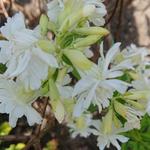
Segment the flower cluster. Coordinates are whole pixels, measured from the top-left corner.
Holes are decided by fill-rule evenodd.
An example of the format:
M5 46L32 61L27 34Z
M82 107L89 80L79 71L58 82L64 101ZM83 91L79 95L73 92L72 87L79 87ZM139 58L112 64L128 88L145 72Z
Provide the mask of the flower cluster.
M104 17L107 13L105 6L102 0L53 0L48 3L48 9L47 14L42 14L38 26L31 30L25 24L25 18L21 12L12 17L7 19L7 23L0 29L2 35L5 39L0 41L0 63L6 66L6 71L0 75L0 113L5 113L9 114L9 121L12 127L16 126L17 120L23 116L26 116L29 125L40 124L42 120L41 114L33 107L32 103L40 97L45 97L49 98L49 102L53 113L58 122L67 124L73 137L80 136L86 137L92 134L97 136L97 146L102 150L112 144L119 150L120 148L119 141L123 143L128 141L128 138L122 135L122 133L136 128L140 128L140 121L143 115L147 113L150 114L150 94L149 63L147 57L149 54L147 48L138 48L133 44L122 50L120 48L121 43L116 43L104 54L102 38L109 34L108 30L102 27L105 22ZM92 62L90 58L94 55L89 46L99 42L99 50L100 56L97 64Z

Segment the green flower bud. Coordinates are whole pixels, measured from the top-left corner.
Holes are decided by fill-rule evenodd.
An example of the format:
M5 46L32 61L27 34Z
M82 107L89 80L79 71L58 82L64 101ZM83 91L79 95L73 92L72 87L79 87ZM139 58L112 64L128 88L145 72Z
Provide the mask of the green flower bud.
M108 134L112 132L112 122L113 116L113 112L112 108L109 108L109 110L105 117L104 117L102 122L103 124L103 132L106 134Z
M65 76L67 72L67 68L64 68L60 70L59 69L56 81L58 84L62 84L62 83L64 80Z
M93 64L93 63L84 56L82 52L74 50L64 50L64 52L63 52L66 57L71 61L74 66L82 70L87 70L91 68Z
M133 106L138 109L143 110L145 109L145 106L142 104L133 100L130 100L126 99L127 102Z
M136 99L145 100L149 97L150 97L150 95L149 91L134 91L136 92L132 92L125 95L122 97L125 99L138 100Z
M55 33L56 33L57 28L56 25L56 24L49 20L47 27L48 29L49 30Z
M48 30L47 26L48 28L48 21L49 21L47 16L43 14L42 14L40 18L40 23L39 21L41 33L42 35L46 35L46 34Z
M55 51L55 49L56 49L54 44L48 40L39 40L38 42L38 46L43 50L46 52L51 53Z
M127 112L127 110L125 106L119 102L118 101L114 101L114 107L116 112L123 117L126 118Z
M80 38L75 41L74 42L73 47L75 48L86 47L91 45L97 42L102 36L100 35L90 35L84 38Z
M55 83L53 80L54 79L49 79L49 89L50 99L53 100L59 100L60 99L60 95Z
M60 100L55 100L57 101L52 100L51 103L53 112L56 118L59 123L62 123L65 117L65 110L63 104Z
M121 127L121 123L114 113L113 114L113 121L116 128L120 128Z
M78 28L74 30L75 33L83 35L99 35L104 36L110 33L109 32L107 29L100 27L81 27L83 28Z
M93 5L87 5L83 7L82 7L77 11L73 12L72 14L67 13L67 17L66 17L61 26L59 30L61 33L67 32L66 31L79 23L81 19L87 18L92 15L95 10L95 6ZM60 20L62 20L61 18ZM69 14L69 17L68 15Z
M136 80L140 79L140 78L139 74L133 71L128 71L128 73L132 78L132 79Z

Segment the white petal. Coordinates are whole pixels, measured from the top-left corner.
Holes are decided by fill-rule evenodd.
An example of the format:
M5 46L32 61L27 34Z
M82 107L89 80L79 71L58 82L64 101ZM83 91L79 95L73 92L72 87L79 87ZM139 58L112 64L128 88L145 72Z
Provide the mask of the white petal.
M108 80L106 81L110 87L112 87L119 92L123 94L124 93L125 93L129 85L128 83L127 85L127 83L120 80L114 79L110 80Z
M26 115L29 125L32 126L36 123L39 124L41 123L42 119L39 113L35 110L33 110L35 109L31 107L27 107L27 110Z
M20 54L19 58L18 63L16 70L13 70L15 71L8 76L10 77L14 77L18 75L23 72L26 68L28 64L30 59L31 59L31 55L29 51L25 52L25 53L22 57Z
M83 92L84 91L85 91L91 87L94 82L92 79L88 78L83 78L85 79L82 79L76 83L73 93L73 96L75 96Z
M84 107L83 109L84 103L84 99L80 100L78 100L74 107L74 109L73 116L77 117L81 116L81 115L84 111Z
M91 86L91 89L88 94L86 98L84 103L84 107L87 108L89 107L96 94L96 89L99 83L98 81L96 84L95 82L95 86L94 84L92 88Z
M18 13L11 18L9 18L7 19L7 23L1 28L0 29L0 30L2 34L3 35L7 38L9 39L12 38L12 37L16 31L20 31L20 30L25 28L24 17L22 13L20 13L22 12Z
M121 71L113 71L109 70L108 72L107 70L106 77L107 78L115 78L123 75L123 72Z
M48 64L48 65L52 67L56 67L57 69L58 65L56 58L52 55L42 51L43 50L41 50L37 48L35 49L33 49L33 53L37 56L43 61Z
M9 124L14 128L16 125L18 118L12 114L10 114L9 117Z
M113 45L109 50L106 55L105 62L105 68L109 69L108 68L109 64L111 63L115 56L116 54L117 56L117 54L120 50L120 48L119 48L121 44L122 43L117 43Z

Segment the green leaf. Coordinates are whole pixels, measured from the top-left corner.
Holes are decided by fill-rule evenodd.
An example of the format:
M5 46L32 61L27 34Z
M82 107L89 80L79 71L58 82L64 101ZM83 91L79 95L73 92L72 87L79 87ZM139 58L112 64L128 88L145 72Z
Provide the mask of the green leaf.
M138 130L136 129L130 131L125 133L123 133L123 135L130 138L130 140L126 143L122 144L122 150L150 150L150 119L149 115L146 114L142 119L141 122L141 129Z
M12 128L10 126L8 122L5 122L1 124L0 129L0 136L8 135L10 132Z
M0 74L3 74L6 70L7 69L6 66L7 65L1 64L0 65Z
M25 146L25 144L21 143L16 144L18 145L12 144L8 147L10 148L6 148L6 150L22 150Z

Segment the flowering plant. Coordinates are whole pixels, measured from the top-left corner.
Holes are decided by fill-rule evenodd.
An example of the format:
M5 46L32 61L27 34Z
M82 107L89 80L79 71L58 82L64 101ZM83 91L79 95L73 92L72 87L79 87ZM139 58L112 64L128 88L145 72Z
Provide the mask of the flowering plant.
M19 118L25 116L30 126L37 124L43 124L44 120L43 116L33 104L40 98L47 102L50 106L50 110L60 124L66 124L69 128L73 138L78 135L86 137L92 134L97 137L97 146L102 150L106 147L110 147L110 144L114 145L118 150L121 149L119 142L125 143L130 139L121 133L140 128L140 121L146 113L150 114L150 96L149 92L150 88L149 69L149 63L146 58L150 52L145 48L138 48L133 44L122 50L120 47L121 43L116 43L110 48L106 54L103 48L103 38L109 34L108 30L102 27L105 23L104 18L107 12L102 0L54 0L48 3L48 7L47 14L41 15L39 25L33 29L29 29L25 24L24 16L21 12L12 17L7 19L7 23L0 29L2 35L5 39L0 41L0 63L5 65L6 69L0 76L0 113L4 113L9 114L9 122L12 127L15 127ZM99 43L99 52L100 56L96 64L90 59L94 54L90 48L95 43Z

